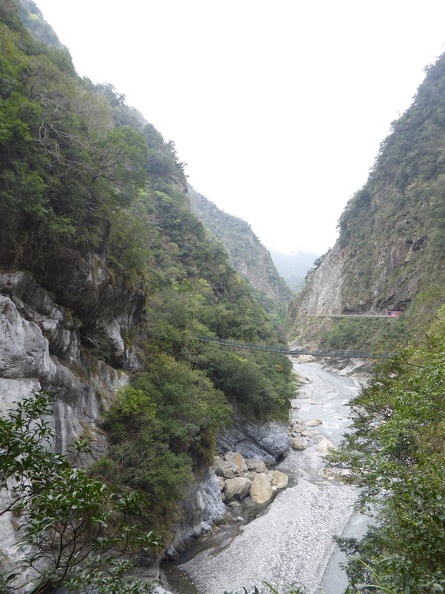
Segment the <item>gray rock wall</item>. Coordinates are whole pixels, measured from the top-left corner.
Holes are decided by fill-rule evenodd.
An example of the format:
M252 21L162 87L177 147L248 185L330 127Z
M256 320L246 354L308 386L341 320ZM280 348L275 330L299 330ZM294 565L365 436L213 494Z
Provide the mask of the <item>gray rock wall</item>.
M300 311L304 311L309 314L327 314L342 313L342 282L343 278L342 269L343 260L342 253L335 248L328 252L318 268L311 274L307 277L307 285L302 302L300 307Z
M102 433L98 431L96 423L103 409L108 406L117 388L125 384L129 379L124 372L116 370L97 360L93 370L82 360L78 328L63 309L56 304L47 291L38 286L27 272L9 273L0 273L0 413L4 413L34 392L47 391L53 395L54 399L52 423L56 433L55 447L56 451L63 451L76 439L87 437L94 439L94 456L98 457L107 447ZM11 514L4 514L0 521L0 538L3 554L0 560L0 571L14 568L18 554L13 545L16 539L16 523ZM1 492L0 497L7 497L7 493Z
M269 464L275 464L279 459L289 448L289 443L287 429L287 425L274 422L257 425L253 423L245 421L239 421L234 423L233 427L222 432L218 438L218 448L220 452L233 451L239 452L244 457L250 459L260 459Z

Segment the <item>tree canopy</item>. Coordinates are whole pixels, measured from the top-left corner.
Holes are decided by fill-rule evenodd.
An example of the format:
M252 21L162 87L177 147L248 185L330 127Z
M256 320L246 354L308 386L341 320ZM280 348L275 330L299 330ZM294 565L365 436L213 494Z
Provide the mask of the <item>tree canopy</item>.
M423 592L442 592L445 587L445 449L445 401L445 311L442 307L438 318L423 341L402 350L398 356L376 367L371 381L352 402L353 426L340 451L331 456L331 464L350 470L350 479L361 485L360 498L362 509L371 513L373 518L366 536L361 540L340 540L342 547L350 554L347 568L352 587L364 592Z

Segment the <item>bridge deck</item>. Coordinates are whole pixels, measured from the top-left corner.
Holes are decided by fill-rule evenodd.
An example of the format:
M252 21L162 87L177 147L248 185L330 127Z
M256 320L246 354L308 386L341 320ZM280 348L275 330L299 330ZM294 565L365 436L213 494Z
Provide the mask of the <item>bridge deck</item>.
M393 319L397 319L397 316L394 316L379 314L326 314L305 314L309 317L319 317L342 318L378 318Z
M209 343L215 343L224 346L243 349L273 352L296 356L303 355L310 355L316 357L374 358L390 358L394 353L373 352L353 351L341 351L339 350L333 351L322 349L291 348L287 345L269 345L254 343L248 343L212 337L197 337L196 340Z

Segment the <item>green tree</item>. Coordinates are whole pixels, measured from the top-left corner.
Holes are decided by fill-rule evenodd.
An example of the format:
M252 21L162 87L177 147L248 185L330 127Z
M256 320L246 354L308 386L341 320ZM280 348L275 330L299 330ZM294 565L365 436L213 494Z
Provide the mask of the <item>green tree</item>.
M48 396L40 393L21 402L5 416L0 417L0 488L7 489L10 496L2 498L0 513L12 512L18 517L21 552L23 557L18 570L0 576L0 583L4 592L30 586L35 593L44 592L48 587L66 583L76 589L93 583L98 592L107 592L115 580L121 581L130 568L128 559L119 562L119 557L146 547L159 546L159 541L154 533L143 534L135 529L132 519L142 511L143 498L134 492L118 495L112 492L101 482L88 477L88 472L70 464L66 456L54 453L51 448L54 434L48 421L44 420L51 412L51 402ZM82 452L88 452L87 442L77 442L69 453L75 458ZM122 587L121 592L134 592L146 590L141 583L130 579L131 588Z
M209 465L214 455L216 433L231 421L231 412L221 392L216 389L202 372L190 369L186 364L175 361L171 356L159 355L153 360L150 374L146 373L135 379L132 385L122 389L117 399L105 416L105 426L112 441L108 457L98 462L95 469L104 480L136 489L148 494L145 510L145 522L167 535L177 514L177 504L183 498L186 486L193 480L193 468L198 473Z
M362 487L360 498L363 509L372 509L375 518L366 536L360 542L348 540L340 542L349 555L348 570L352 586L364 592L374 592L376 583L382 591L393 590L397 592L441 592L445 587L445 448L445 401L445 323L443 310L441 316L423 343L405 349L393 360L381 364L375 371L371 382L352 403L354 425L340 452L332 455L331 463L349 470L353 479Z

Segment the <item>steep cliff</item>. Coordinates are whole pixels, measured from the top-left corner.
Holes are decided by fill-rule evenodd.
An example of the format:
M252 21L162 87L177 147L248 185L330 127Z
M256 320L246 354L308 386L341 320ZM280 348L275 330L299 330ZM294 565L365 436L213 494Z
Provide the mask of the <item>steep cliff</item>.
M0 409L3 416L34 392L45 391L51 396L56 450L63 453L73 441L83 437L92 441L92 452L81 460L93 476L119 495L133 490L147 495L144 513L137 517L144 530L158 529L165 545L182 540L176 527L193 525L193 533L209 525L216 508L202 504L201 490L214 497L215 484L210 471L218 434L236 418L261 424L272 420L285 421L294 391L290 363L283 355L228 351L196 340L201 335L239 340L275 343L283 341L276 324L256 298L253 289L232 269L225 249L208 239L204 227L190 210L183 164L178 162L173 142L169 142L108 84L95 85L77 75L67 50L48 46L27 34L13 0L0 2L0 118ZM4 541L14 541L18 526L13 516L0 507ZM16 562L18 551L8 549L0 560L0 569ZM8 497L3 475L1 501ZM28 3L21 2L22 15Z
M306 287L301 298L293 303L294 333L297 341L310 338L313 343L334 345L335 339L348 334L353 347L361 344L376 345L390 334L394 339L405 332L420 332L427 327L434 313L445 297L444 286L445 275L444 260L445 203L444 199L445 163L442 148L445 138L444 126L445 102L445 56L441 56L434 65L426 69L426 76L415 97L412 105L393 125L392 133L382 142L379 154L367 182L348 203L339 221L339 238L333 249L326 254L318 268L308 276ZM330 321L307 317L307 314L386 314L394 310L403 312L397 329L382 322L360 320L357 333L352 328L352 321Z

